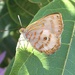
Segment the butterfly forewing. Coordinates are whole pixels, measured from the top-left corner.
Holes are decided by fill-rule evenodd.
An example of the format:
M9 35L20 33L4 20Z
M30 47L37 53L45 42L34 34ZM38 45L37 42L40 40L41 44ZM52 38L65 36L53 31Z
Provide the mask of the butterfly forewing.
M58 14L54 14L48 15L40 19L29 25L26 29L28 31L30 31L42 28L47 29L48 29L53 33L59 35L62 33L63 25L62 16L59 12Z
M52 14L44 17L36 21L27 27L26 29L22 30L21 31L24 37L28 39L32 46L37 50L41 52L45 52L47 54L52 54L60 47L61 41L60 43L61 39L61 35L63 28L62 17L63 16L59 13L55 14Z

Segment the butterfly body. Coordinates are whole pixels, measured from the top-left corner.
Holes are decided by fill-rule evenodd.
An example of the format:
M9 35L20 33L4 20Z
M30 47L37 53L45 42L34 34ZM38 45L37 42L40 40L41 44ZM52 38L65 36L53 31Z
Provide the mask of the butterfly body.
M45 52L47 54L52 54L60 47L61 41L61 35L63 28L62 18L61 14L57 13L58 14L52 14L42 18L39 20L35 22L30 25L25 29L26 28L21 28L20 31L23 35L25 39L26 37L28 40L35 49L41 52Z

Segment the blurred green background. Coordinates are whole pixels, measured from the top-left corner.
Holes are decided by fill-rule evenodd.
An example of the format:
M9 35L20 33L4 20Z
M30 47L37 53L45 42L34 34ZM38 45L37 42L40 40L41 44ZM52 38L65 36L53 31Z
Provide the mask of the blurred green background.
M30 75L35 75L36 72L36 75L60 75L75 75L75 55L74 57L75 49L75 16L75 0L23 0L25 1L19 0L0 0L0 53L3 53L1 52L6 51L7 53L5 59L1 65L0 66L1 67L6 67L9 63L11 59L12 59L11 63L8 68L6 74L7 75L10 73L10 75ZM34 55L29 53L26 51L21 50L19 51L20 52L16 51L16 47L19 36L20 35L19 30L21 27L17 16L19 15L22 22L22 27L26 27L29 23L34 21L48 14L56 12L60 12L62 15L64 24L64 28L62 36L62 44L59 50L54 54L50 56L46 56L45 54L40 53L36 51L33 52L35 53ZM15 55L15 60L14 60L13 56L14 57ZM38 66L38 71L37 69ZM16 56L15 54L16 52ZM30 60L27 60L28 59ZM44 74L43 73L44 71Z
M39 1L38 3L34 3L27 0L22 1L20 0L0 0L0 54L2 51L6 51L7 53L7 57L12 58L15 54L16 46L19 36L20 35L19 30L21 27L19 23L17 15L18 16L19 15L21 19L23 26L24 27L26 27L30 22L34 16L37 12L43 5L41 7ZM46 2L44 5L47 4Z
M6 57L2 64L0 65L3 66L7 66L9 63L9 58L10 60L13 56L14 57L16 51L16 47L19 36L20 35L19 30L21 27L21 26L17 16L19 15L22 22L22 26L23 25L22 27L25 27L28 25L34 16L38 11L38 10L50 2L46 1L47 0L23 0L25 1L19 0L0 0L0 53L4 51L8 52L6 53Z

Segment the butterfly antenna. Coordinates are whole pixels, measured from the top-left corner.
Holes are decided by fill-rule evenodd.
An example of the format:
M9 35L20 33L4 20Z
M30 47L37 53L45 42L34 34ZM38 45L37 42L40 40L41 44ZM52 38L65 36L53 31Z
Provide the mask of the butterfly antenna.
M19 15L18 14L18 19L20 23L21 27L23 26Z

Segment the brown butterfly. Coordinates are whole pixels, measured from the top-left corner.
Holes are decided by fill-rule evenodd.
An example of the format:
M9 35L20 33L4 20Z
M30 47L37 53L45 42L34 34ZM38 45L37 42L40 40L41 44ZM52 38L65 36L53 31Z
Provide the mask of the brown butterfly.
M57 49L58 51L59 46L60 48L61 40L61 36L63 28L63 22L61 13L54 13L56 14L51 14L40 19L31 24L25 28L21 28L20 31L20 32L23 36L24 38L28 40L35 49L41 52L45 52L47 54L53 54Z

